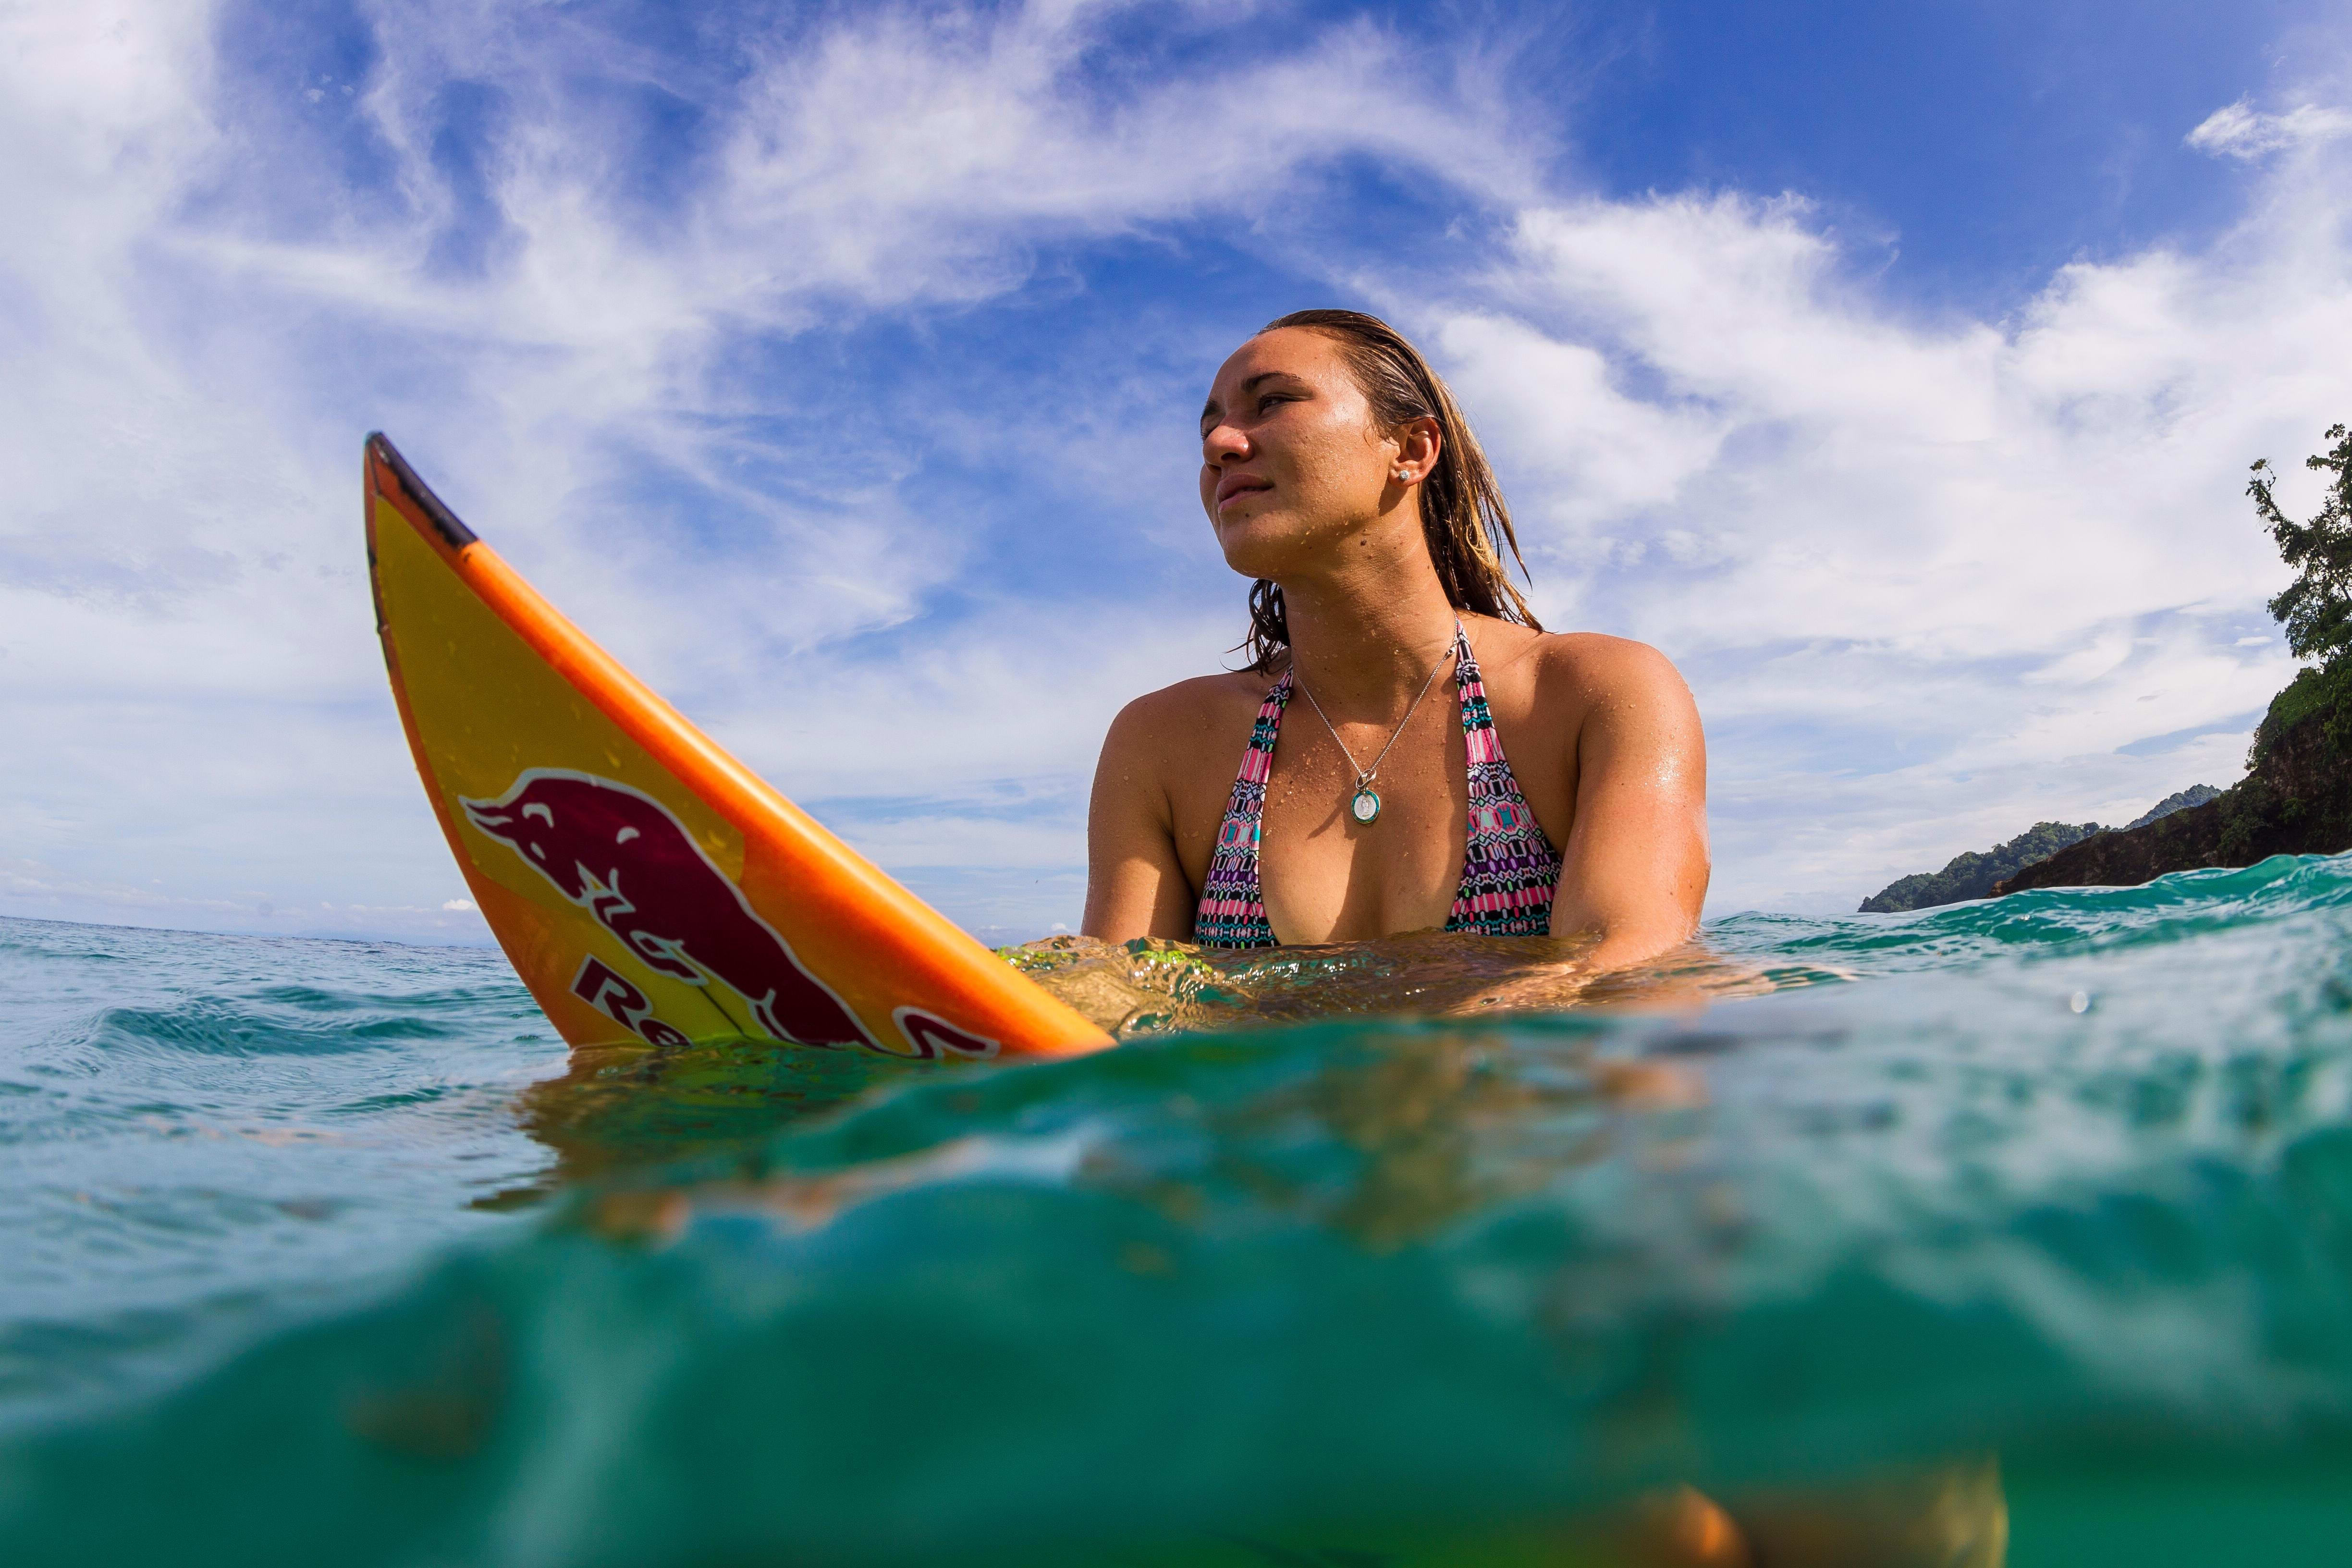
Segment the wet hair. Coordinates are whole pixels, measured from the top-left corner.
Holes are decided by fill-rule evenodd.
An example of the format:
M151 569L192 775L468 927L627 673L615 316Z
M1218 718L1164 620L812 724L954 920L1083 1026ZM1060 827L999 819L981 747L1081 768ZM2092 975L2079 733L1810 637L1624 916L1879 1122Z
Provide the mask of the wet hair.
M1506 550L1524 578L1528 576L1502 492L1482 449L1445 383L1410 342L1379 318L1352 310L1324 309L1295 311L1270 322L1261 332L1287 328L1312 329L1336 341L1378 424L1388 428L1423 416L1435 419L1441 433L1439 461L1419 488L1421 518L1432 562L1452 606L1543 629L1502 562ZM1289 641L1282 593L1273 580L1255 579L1249 594L1250 629L1239 649L1250 655L1250 669L1267 671Z

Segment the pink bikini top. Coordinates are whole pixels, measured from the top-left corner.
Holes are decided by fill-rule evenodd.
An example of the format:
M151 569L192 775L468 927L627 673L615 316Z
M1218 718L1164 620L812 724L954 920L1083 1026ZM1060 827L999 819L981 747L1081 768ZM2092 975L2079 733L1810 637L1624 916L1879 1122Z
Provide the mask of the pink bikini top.
M1468 772L1467 843L1460 881L1444 930L1496 935L1548 934L1561 858L1534 818L1504 754L1468 638L1456 620L1455 672ZM1223 818L1197 909L1193 940L1202 946L1238 949L1278 946L1265 912L1258 873L1263 810L1279 728L1294 683L1286 671L1267 694L1258 712Z

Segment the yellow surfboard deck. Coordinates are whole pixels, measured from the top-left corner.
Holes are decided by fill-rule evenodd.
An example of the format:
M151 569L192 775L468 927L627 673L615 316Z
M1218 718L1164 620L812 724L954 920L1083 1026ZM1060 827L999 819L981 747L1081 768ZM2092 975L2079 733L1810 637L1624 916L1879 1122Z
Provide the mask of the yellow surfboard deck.
M366 528L378 626L394 692L424 785L474 898L522 981L572 1047L751 1037L929 1059L1070 1055L1106 1047L1109 1038L856 853L716 744L560 615L440 503L381 434L365 442Z

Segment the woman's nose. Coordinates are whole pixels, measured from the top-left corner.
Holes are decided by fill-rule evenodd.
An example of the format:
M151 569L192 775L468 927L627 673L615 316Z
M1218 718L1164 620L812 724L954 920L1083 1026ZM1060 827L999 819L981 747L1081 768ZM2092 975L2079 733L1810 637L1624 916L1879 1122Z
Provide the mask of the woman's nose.
M1230 426L1219 425L1206 433L1203 438L1203 459L1213 467L1228 460L1244 460L1249 456L1249 446L1246 437Z

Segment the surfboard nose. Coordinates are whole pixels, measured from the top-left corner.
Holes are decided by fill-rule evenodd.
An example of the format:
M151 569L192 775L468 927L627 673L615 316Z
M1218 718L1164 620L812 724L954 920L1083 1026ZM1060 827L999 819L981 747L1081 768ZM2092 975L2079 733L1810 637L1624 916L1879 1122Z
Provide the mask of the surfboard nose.
M371 572L388 673L420 776L474 899L524 983L570 1044L729 1038L763 1032L815 1044L857 1044L896 1057L1065 1055L1104 1047L1110 1039L855 852L711 741L536 593L428 489L390 441L375 432L362 448ZM616 930L593 906L592 882L628 909L628 931ZM685 958L667 967L651 962L638 936Z

